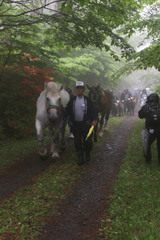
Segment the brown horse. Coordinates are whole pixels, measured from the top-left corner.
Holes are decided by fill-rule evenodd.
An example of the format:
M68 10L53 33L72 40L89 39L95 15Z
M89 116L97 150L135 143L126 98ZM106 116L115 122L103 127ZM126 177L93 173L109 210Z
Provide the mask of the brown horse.
M90 87L87 85L88 90L89 88L89 93L88 95L90 99L91 99L94 104L96 110L98 114L99 116L100 114L100 118L98 121L100 125L99 131L99 135L101 135L103 134L102 129L104 122L104 117L105 119L105 124L104 128L106 131L107 127L107 123L109 118L110 110L111 110L113 94L108 90L105 90L100 87L100 85L96 86ZM95 126L94 136L94 140L96 143L97 139L97 130L98 122L96 128Z

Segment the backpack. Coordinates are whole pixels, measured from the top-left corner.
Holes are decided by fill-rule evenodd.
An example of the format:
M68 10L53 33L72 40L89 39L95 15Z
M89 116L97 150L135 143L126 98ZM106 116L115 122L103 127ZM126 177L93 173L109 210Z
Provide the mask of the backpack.
M146 118L146 122L148 127L151 128L157 128L159 127L160 129L160 105L156 103L151 103L153 104L149 104L148 106Z

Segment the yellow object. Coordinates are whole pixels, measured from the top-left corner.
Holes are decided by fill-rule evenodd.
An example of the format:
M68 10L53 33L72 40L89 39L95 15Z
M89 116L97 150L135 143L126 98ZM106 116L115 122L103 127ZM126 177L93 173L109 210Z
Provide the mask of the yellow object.
M88 138L91 134L94 128L93 124L90 129L89 130L89 131L85 140L89 139Z

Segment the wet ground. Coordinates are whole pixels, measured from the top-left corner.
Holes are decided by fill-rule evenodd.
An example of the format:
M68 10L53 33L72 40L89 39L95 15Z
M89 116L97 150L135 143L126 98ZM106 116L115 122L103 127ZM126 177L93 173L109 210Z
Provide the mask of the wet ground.
M92 158L87 167L87 172L80 181L78 181L67 200L65 200L59 209L59 212L57 216L49 219L46 226L43 230L41 236L39 236L39 240L98 240L97 236L100 225L100 220L104 216L105 210L110 206L110 196L112 195L114 183L120 168L122 161L124 157L129 137L137 116L136 112L134 116L126 116L122 123L116 128L98 148L96 152L92 151ZM43 161L40 162L36 152L35 154L27 158L23 163L17 164L9 169L0 176L0 200L10 196L14 191L20 187L30 183L32 177L44 171L50 163L47 163Z
M43 240L93 240L93 239L97 240L97 237L100 221L106 210L109 206L110 202L110 197L112 193L113 189L113 184L119 171L121 164L125 154L126 149L129 136L136 120L137 116L127 116L124 120L114 131L100 147L96 153L92 155L92 159L88 166L88 170L84 177L77 184L69 198L65 201L59 210L59 216L50 219L48 224L44 230L44 234L38 239Z

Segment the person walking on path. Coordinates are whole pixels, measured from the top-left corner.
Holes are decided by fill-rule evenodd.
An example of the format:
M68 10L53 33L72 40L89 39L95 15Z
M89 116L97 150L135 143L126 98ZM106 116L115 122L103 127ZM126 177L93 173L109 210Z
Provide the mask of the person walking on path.
M74 137L74 143L75 147L78 157L78 165L80 165L84 164L84 152L86 157L86 162L90 161L90 152L92 148L93 143L92 140L92 134L86 139L89 130L91 126L95 127L98 119L98 116L96 111L92 102L88 97L84 95L85 87L84 82L78 81L80 82L76 82L76 96L72 97L68 103L66 109L66 116L69 116L72 123L72 129Z
M157 93L152 93L147 97L147 101L145 105L139 110L138 115L140 119L146 118L145 119L145 128L142 135L143 139L144 151L144 155L147 163L151 163L151 146L153 142L157 139L157 140L158 160L160 164L160 110L159 97Z
M70 133L69 138L72 138L73 140L74 137L72 129L72 124L69 116L68 119L68 125ZM67 88L66 90L69 94L70 96L70 100L73 96L74 98L74 96L73 92L71 88Z

